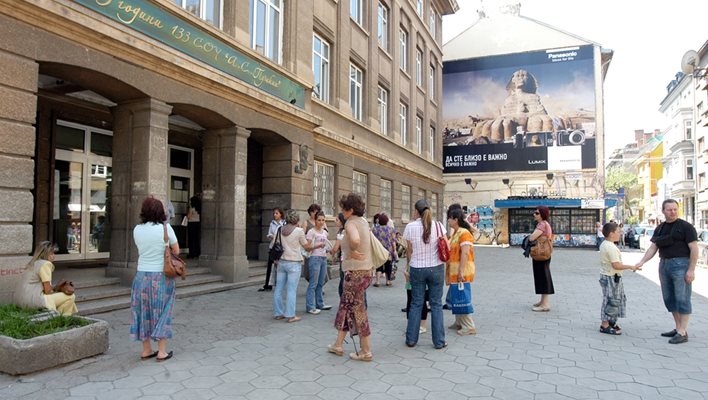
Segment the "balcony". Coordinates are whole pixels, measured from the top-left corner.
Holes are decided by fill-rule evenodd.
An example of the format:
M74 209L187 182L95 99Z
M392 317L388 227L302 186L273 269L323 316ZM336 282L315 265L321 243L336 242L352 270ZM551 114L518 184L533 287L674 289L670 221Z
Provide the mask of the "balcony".
M691 196L695 194L695 181L691 179L692 180L684 180L678 181L672 184L670 188L672 197Z
M693 141L691 140L681 140L672 145L669 151L670 154L675 153L689 153L687 152L693 153L693 147L694 149Z

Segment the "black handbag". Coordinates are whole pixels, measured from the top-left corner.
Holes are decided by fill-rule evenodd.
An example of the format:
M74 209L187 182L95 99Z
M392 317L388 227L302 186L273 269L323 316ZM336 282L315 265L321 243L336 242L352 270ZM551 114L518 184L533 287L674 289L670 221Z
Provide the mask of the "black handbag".
M269 251L269 255L271 260L276 261L280 259L284 253L284 249L282 244L281 235L281 227L279 227L277 231L275 239L273 244Z

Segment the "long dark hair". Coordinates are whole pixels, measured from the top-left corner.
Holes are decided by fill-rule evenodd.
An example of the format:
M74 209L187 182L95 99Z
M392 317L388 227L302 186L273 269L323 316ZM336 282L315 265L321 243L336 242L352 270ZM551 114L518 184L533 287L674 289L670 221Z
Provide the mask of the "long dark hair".
M471 231L471 227L466 220L466 216L461 208L453 208L448 210L447 214L447 218L456 220L460 228L464 228Z
M339 213L337 216L341 224L341 228L340 228L338 233L340 233L344 231L344 227L346 222L346 220L343 213Z
M432 213L428 203L426 199L421 199L416 202L414 206L416 210L421 217L422 224L424 228L422 238L425 244L429 243L431 234L432 220Z

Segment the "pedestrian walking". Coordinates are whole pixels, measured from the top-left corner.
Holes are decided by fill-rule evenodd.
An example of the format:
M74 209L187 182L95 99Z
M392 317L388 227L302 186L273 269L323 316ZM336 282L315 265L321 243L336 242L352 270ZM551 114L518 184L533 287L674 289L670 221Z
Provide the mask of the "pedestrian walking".
M678 202L673 199L667 199L662 204L662 211L666 220L656 228L651 239L652 243L636 267L640 267L654 256L658 250L660 259L659 270L659 275L664 305L674 318L675 326L673 330L660 334L664 337L670 337L669 343L674 344L684 343L688 341L687 327L692 309L691 299L692 289L692 283L695 278L695 269L698 258L697 232L691 224L684 220L678 218Z
M417 344L420 332L420 319L421 311L425 304L425 294L426 286L429 290L429 296L432 318L431 325L433 346L437 349L441 349L447 346L445 335L442 308L442 295L445 278L444 263L440 258L438 252L438 239L441 237L445 238L445 230L440 222L433 220L429 204L426 199L419 199L414 206L414 216L415 220L406 226L403 236L407 243L407 254L405 272L411 283L412 293L412 300L409 310L405 342L408 347L413 347Z
M617 335L621 334L621 329L617 323L617 318L625 318L626 310L626 298L623 283L623 270L629 269L633 271L641 269L640 267L627 265L623 264L620 249L614 244L622 236L622 230L615 222L608 222L603 227L603 234L606 240L600 245L600 284L603 295L603 299L601 309L601 319L600 332L608 334Z

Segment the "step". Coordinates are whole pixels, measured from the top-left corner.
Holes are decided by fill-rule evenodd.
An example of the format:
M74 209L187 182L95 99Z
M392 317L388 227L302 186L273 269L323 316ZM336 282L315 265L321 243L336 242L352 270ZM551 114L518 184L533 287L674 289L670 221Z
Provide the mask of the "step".
M218 292L246 287L259 286L262 284L262 280L250 280L245 282L233 283L215 282L198 285L186 286L178 286L176 294L176 298L183 298ZM84 301L79 304L79 315L89 315L113 311L130 307L130 290L127 294L122 296Z

